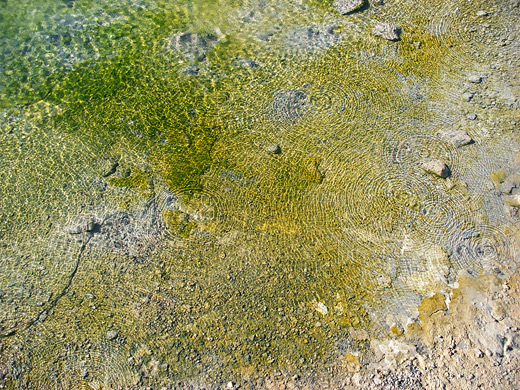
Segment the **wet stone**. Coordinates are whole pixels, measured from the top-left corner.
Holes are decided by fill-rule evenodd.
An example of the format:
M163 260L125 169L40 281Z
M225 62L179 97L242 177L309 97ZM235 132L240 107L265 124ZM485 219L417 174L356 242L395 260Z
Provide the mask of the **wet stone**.
M112 330L111 330L107 332L106 336L108 340L113 340L117 338L118 337L118 333Z
M372 30L372 34L379 37L392 41L397 41L400 39L401 29L399 26L393 24L387 23L378 23Z
M115 159L109 159L104 162L102 167L101 169L101 173L103 177L107 177L115 173L119 164L118 165L118 161Z
M274 144L267 147L267 152L271 153L276 155L281 154L282 150L280 145L278 144Z
M248 59L242 59L237 62L238 66L242 67L243 68L256 69L262 66L263 64L260 62Z
M70 234L79 234L87 232L94 232L99 228L99 224L98 224L93 217L81 217L77 219L77 220L66 226L65 225L64 231Z
M482 82L482 77L478 75L469 75L467 79L469 82L477 84Z
M334 46L341 41L341 34L337 32L337 25L333 24L325 24L299 28L289 33L286 42L289 47L300 50L312 50L323 49Z
M466 92L462 94L462 97L464 101L468 102L472 100L475 94L472 92Z
M215 46L218 42L218 36L211 34L203 35L190 32L181 32L169 37L168 48L181 54L186 60L193 61L201 61L205 59L207 52Z
M334 4L333 4L336 9L339 13L343 15L351 13L360 9L361 8L365 5L365 0L335 0Z
M500 184L499 189L501 193L506 194L511 194L516 187L517 189L517 184L514 180L508 179L507 180Z
M455 147L459 147L470 144L474 141L466 132L462 130L458 130L444 129L445 130L440 130L437 134L439 137L455 146Z
M427 172L442 178L446 178L450 176L451 174L450 168L443 162L439 160L431 160L423 163L422 168Z
M517 208L520 208L520 194L515 195L509 196L505 198L505 203L510 206Z

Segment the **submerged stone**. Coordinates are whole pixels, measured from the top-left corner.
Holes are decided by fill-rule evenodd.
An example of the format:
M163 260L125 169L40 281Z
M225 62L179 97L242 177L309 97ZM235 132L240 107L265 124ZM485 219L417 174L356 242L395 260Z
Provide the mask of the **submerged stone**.
M439 160L429 160L431 161L424 162L422 166L425 171L427 172L435 175L442 178L446 178L450 176L451 174L450 168L443 162Z
M372 34L379 37L392 41L399 41L401 32L401 27L393 24L387 23L378 23L372 30Z
M171 36L168 40L168 48L181 54L186 60L193 61L201 61L205 59L207 52L217 44L219 40L217 36L212 34L203 35L190 32L182 32Z
M510 206L517 208L520 208L520 194L515 195L509 196L505 198L505 203Z
M365 1L363 0L335 0L334 4L333 4L336 9L339 13L344 15L347 14L351 13L360 9L361 8L365 5Z
M106 336L108 340L113 340L117 338L118 336L117 332L111 330L107 332Z
M302 117L307 107L309 99L304 92L296 90L291 90L287 91L276 91L271 106L272 112L278 119L282 119L292 121Z
M474 141L465 131L461 130L444 129L439 131L437 135L444 140L452 144L456 147L459 147L470 144Z
M340 42L342 36L338 31L338 26L334 24L328 25L318 25L299 28L289 33L286 41L287 45L291 48L302 50L312 50L328 48L333 46Z
M267 147L267 151L272 154L277 154L275 155L281 154L282 150L280 145L278 144L274 144Z
M482 77L478 75L469 75L467 79L469 82L477 84L482 82Z

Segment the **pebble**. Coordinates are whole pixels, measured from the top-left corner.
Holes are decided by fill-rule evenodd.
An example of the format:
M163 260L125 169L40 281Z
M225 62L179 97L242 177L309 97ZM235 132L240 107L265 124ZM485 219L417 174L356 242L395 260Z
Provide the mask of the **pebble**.
M399 26L393 24L387 23L378 23L372 30L372 34L383 38L392 41L397 41L400 39L401 29Z
M326 305L324 303L320 302L317 305L316 309L319 313L323 315L327 315L328 313L328 309Z
M282 150L280 145L278 144L274 144L267 147L267 152L268 152L272 154L277 154L275 155L281 154Z
M474 96L474 93L472 92L466 92L462 94L462 96L463 100L468 102L472 100Z
M456 130L446 129L444 130L440 130L437 134L437 136L450 143L456 147L459 147L470 144L474 141L465 131L461 130Z
M490 14L486 11L484 10L480 10L477 12L477 16L482 17L487 16Z
M334 4L333 4L336 9L339 13L343 15L351 13L358 10L364 6L365 2L365 0L335 0Z
M119 165L117 160L110 159L110 160L105 161L105 163L102 168L102 175L103 177L107 177L115 173L118 166Z
M477 119L477 115L474 113L470 113L466 115L466 118L469 120L475 120Z
M513 207L520 208L520 194L515 195L509 196L505 198L505 203Z
M112 330L111 330L106 333L106 336L108 340L113 340L117 338L118 337L118 333Z
M435 175L442 178L446 178L450 176L451 174L450 168L443 162L439 160L429 160L431 161L424 162L422 166L425 171L427 172Z
M477 84L482 82L482 77L478 75L469 75L467 79L469 82Z

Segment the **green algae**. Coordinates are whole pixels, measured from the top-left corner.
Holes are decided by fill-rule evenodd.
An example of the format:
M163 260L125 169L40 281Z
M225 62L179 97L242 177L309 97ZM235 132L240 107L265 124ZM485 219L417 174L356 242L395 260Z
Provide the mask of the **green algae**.
M26 337L35 338L42 364L31 369L30 381L52 387L49 372L53 357L74 344L76 351L62 361L73 366L62 382L92 386L114 367L116 377L106 377L107 386L121 387L142 384L139 373L155 384L189 380L205 373L213 380L252 376L277 370L297 373L302 370L319 370L336 357L342 340L352 351L368 347L352 339L348 330L377 328L369 314L384 305L390 287L377 281L376 276L388 274L388 257L399 251L405 224L421 229L432 223L431 216L417 217L429 195L440 196L432 183L409 169L414 159L398 171L387 158L417 122L433 120L426 103L401 95L404 83L399 73L427 82L442 70L442 43L419 26L399 44L402 61L358 63L358 55L365 46L358 40L356 53L348 43L309 58L263 52L260 44L248 46L231 34L207 54L208 72L193 76L181 74L186 63L164 48L167 27L146 36L156 44L143 42L112 57L88 62L76 67L57 83L45 100L57 107L48 123L71 143L63 147L80 155L63 158L61 170L71 169L66 158L78 159L78 173L92 161L126 152L135 160L127 177L110 176L102 179L117 190L126 189L132 199L160 178L174 194L183 195L184 210L164 210L161 215L173 240L154 250L145 265L125 256L94 250L87 255L71 292L53 310L49 319ZM272 116L272 98L277 91L303 90L311 104L303 115L289 122ZM89 346L102 366L82 379L81 366L71 364ZM238 68L234 61L252 56L266 65L257 69ZM269 156L264 147L275 142L284 146L281 156ZM196 31L212 31L212 19L198 23ZM107 340L106 331L117 329L116 341ZM416 40L424 42L418 53L411 43ZM328 308L327 315L317 309L320 303ZM453 197L459 202L462 195L455 189Z

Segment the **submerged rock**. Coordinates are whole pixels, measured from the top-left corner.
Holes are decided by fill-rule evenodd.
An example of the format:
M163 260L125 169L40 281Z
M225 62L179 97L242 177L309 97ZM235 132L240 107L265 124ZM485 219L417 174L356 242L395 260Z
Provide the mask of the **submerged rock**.
M462 94L462 97L464 101L468 102L472 100L475 94L472 92L466 92Z
M445 129L446 130L441 130L436 134L444 140L452 144L456 147L459 147L470 144L474 141L465 131L461 130L457 130Z
M372 34L379 37L392 41L397 41L400 39L401 29L399 26L393 24L387 23L378 23L372 30Z
M351 13L358 10L364 6L365 4L365 0L335 0L334 4L333 4L336 9L339 13L344 15L347 14Z
M112 330L111 330L107 332L106 336L108 340L113 340L117 338L118 337L118 333Z
M274 144L267 147L267 151L272 154L277 154L275 155L281 154L282 150L280 145L278 144Z
M278 119L282 119L290 121L293 121L303 116L309 102L308 96L304 92L296 90L291 90L287 91L279 91L275 92L271 106L271 111Z
M190 32L182 32L173 35L168 40L168 48L181 54L186 60L193 61L201 61L205 59L207 52L215 46L220 41L216 35L210 34L203 35Z
M482 82L482 77L478 75L469 75L467 79L469 82L477 84Z
M517 208L520 208L520 194L515 195L509 196L505 198L505 203L510 206Z
M425 171L427 172L435 175L442 178L446 178L450 176L451 175L451 171L449 167L443 162L440 160L429 160L431 161L424 162L422 166Z
M313 50L324 49L335 45L340 42L342 36L339 32L337 24L325 24L323 25L318 25L299 28L290 32L286 39L287 46L293 49L302 50Z

